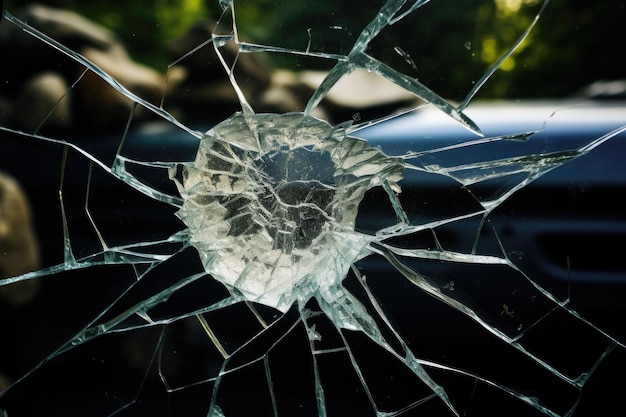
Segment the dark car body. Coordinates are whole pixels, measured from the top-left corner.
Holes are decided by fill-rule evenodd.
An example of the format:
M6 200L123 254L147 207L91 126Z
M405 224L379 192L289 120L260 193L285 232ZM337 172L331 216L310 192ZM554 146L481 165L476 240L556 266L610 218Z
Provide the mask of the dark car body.
M622 133L586 155L543 176L505 202L502 208L503 218L498 225L505 246L527 254L543 276L562 281L616 283L623 281L623 271L616 256L624 246L625 206L617 196L626 188L626 175L622 166L624 141ZM120 182L95 166L89 194L86 181L88 165L75 149L82 149L106 163L114 157L123 136L120 132L103 136L95 134L72 135L65 139L77 148L70 148L61 187L63 142L53 143L3 134L3 152L0 168L12 175L24 186L35 209L35 223L42 240L44 257L58 243L61 219L58 198L59 187L63 189L66 209L77 207L82 210L88 193L91 199L90 209L114 222L127 221L139 230L151 230L156 221L169 233L183 225L173 216L154 219L143 209L144 197L133 190L127 190L134 198L98 190L101 186L116 189ZM532 139L526 143L510 140L465 147L437 156L449 166L475 161L488 161L513 155L576 149L626 124L626 103L610 100L591 101L563 100L523 102L486 102L473 104L464 112L477 123L486 138L534 131ZM434 108L425 108L352 133L393 156L474 141L480 138ZM193 161L199 142L197 138L164 122L141 123L130 131L124 142L123 155L142 161ZM421 216L427 217L429 212L440 212L453 204L440 197L443 189L461 188L442 175L431 175L403 181L403 194L424 200ZM177 195L174 185L163 171L137 168L138 178L163 191ZM375 205L365 202L358 223L365 230L375 231L386 221ZM567 255L571 262L569 270L564 266ZM127 231L119 228L120 239ZM91 232L79 229L76 233ZM197 130L208 130L209 125Z
M505 199L490 214L489 227L477 228L475 222L455 221L439 229L439 243L445 249L469 253L481 233L488 243L484 251L497 253L500 246L525 274L560 300L570 299L573 306L602 330L621 340L626 337L621 318L626 312L626 263L622 260L626 249L626 200L621 198L626 190L626 134L621 132L594 150L547 173ZM103 241L110 247L165 239L186 227L176 215L177 208L143 192L140 185L122 181L109 169L125 134L67 135L59 142L4 132L0 133L0 168L21 182L32 204L36 233L40 240L43 268L67 262L68 244L76 260L102 250ZM477 123L486 138L506 135L513 138L467 146L455 146L481 139L434 108L426 108L353 132L390 156L448 147L455 149L429 154L433 161L451 166L523 155L573 150L626 125L626 103L619 101L561 101L535 102L489 102L472 104L465 113ZM7 312L2 325L12 329L12 337L47 346L48 355L81 326L70 322L73 316L93 317L116 297L116 286L126 286L130 268L97 266L43 277L42 300L28 311ZM489 362L502 351L494 348L453 312L442 312L427 295L417 301L399 280L390 278L399 273L385 258L372 256L356 264L372 280L389 277L389 284L380 287L381 297L395 300L386 306L408 340L412 340L417 351L464 367L464 363L484 364L485 374L498 373ZM164 161L188 162L194 160L199 139L164 122L151 122L134 126L124 139L122 155L144 163L125 166L134 176L154 189L176 198L179 194L167 171L153 162ZM399 198L409 218L424 221L449 218L481 208L473 196L494 194L501 183L486 183L471 192L449 177L431 172L419 172L406 175ZM370 234L395 223L396 217L380 189L366 194L357 217L356 229ZM585 400L598 409L619 410L619 405L600 394L606 381L620 374L625 365L621 356L589 389ZM101 379L85 387L73 381L73 408L58 407L53 415L84 415L89 406L89 395L111 382ZM43 347L20 351L16 344L2 343L6 353L24 363L11 367L16 376L45 356ZM455 264L436 262L425 265L422 272L452 282L463 280L463 269ZM144 412L157 412L160 406L158 382L148 381L143 399L119 397L144 407ZM183 276L198 270L198 262L188 250L183 260L157 275L156 281L174 275ZM206 397L187 398L174 409L197 414L206 407ZM189 335L181 335L179 349L188 351L190 362L204 349ZM44 391L49 377L70 365L61 363L50 375L35 373L33 385ZM370 408L349 398L337 400L346 413ZM121 354L110 358L114 372L136 372L125 368ZM5 402L7 409L29 390L19 386ZM102 342L102 353L125 348L113 339ZM55 405L60 387L41 395ZM256 395L252 385L241 384L238 388L252 399ZM99 364L89 364L85 381L98 374ZM519 308L498 303L503 318ZM497 296L488 289L471 295L486 299ZM623 380L608 388L609 396L624 388ZM114 382L116 392L135 388ZM342 382L328 381L329 394ZM512 375L524 378L523 369L514 368ZM552 350L566 349L567 341ZM405 380L401 371L395 383ZM198 359L199 366L210 366ZM133 341L142 347L140 338Z

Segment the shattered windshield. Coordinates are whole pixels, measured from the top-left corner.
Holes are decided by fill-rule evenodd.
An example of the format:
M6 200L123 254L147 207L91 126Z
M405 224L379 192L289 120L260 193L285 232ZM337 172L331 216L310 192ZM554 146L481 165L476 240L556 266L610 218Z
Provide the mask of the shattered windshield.
M519 54L532 48L535 29L551 8L547 0L452 2L417 0L298 2L221 0L212 5L187 0L170 15L164 1L157 22L175 21L182 29L173 34L156 27L123 24L123 15L98 8L102 21L138 37L156 39L162 50L138 62L143 50L79 12L36 4L6 8L0 27L3 57L0 99L0 412L6 415L327 416L389 416L572 415L617 402L612 390L596 393L624 369L624 333L613 317L589 317L577 303L568 275L556 283L545 279L502 224L518 210L516 196L536 182L625 135L626 115L603 131L578 136L574 144L542 134L575 104L548 111L536 127L519 130L513 124L493 134L472 117L473 103L485 91L506 91L514 71L524 71ZM440 119L454 135L437 139L427 123ZM559 260L570 271L570 252L566 252ZM403 120L424 120L393 131Z

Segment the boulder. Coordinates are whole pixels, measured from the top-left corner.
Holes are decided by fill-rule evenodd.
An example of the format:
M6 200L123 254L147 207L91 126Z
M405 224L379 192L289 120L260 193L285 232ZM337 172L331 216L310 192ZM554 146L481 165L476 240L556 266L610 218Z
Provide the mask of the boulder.
M166 85L166 77L149 67L138 63L122 55L113 54L94 48L84 48L79 51L83 56L95 64L124 87L134 94L156 106L160 106L164 94L168 95L186 76L183 68L174 68L170 70ZM95 73L88 71L77 86L77 99L81 104L80 110L83 118L89 120L91 127L102 129L126 122L131 113L134 102L116 90ZM149 117L152 113L140 105L134 114L135 118Z
M14 105L12 116L12 122L17 128L30 132L37 131L40 125L44 125L48 129L59 129L69 127L73 120L71 106L71 91L68 91L69 86L59 74L48 71L36 75L25 82Z
M34 231L31 218L31 210L25 194L16 180L4 173L0 173L0 278L12 277L36 270L40 267L40 258L38 244ZM4 286L0 286L0 304L12 306L19 306L30 302L37 293L39 280L27 280Z

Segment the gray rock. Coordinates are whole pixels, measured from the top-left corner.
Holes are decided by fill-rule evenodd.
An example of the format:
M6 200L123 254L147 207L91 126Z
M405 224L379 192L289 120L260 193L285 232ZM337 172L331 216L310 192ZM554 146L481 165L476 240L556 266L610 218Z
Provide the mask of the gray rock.
M40 126L45 130L65 128L71 125L73 119L71 105L71 91L68 91L68 84L59 74L52 72L43 72L26 81L19 94L14 106L12 118L12 125L27 132L35 132Z
M25 194L16 180L6 174L0 172L0 278L13 277L38 269L40 265L38 243L34 233L31 217L31 210ZM12 306L17 306L25 304L31 301L37 293L39 280L28 280L0 287L0 303L6 303Z
M11 113L14 125L29 131L36 129L55 103L82 74L85 68L13 25L3 25L0 29L0 53L4 56L20 56L3 67L3 78L7 103L13 101L15 108L4 113ZM132 92L155 105L160 105L166 84L165 76L146 66L132 60L121 41L109 30L76 13L40 5L26 7L18 16L29 24L90 60ZM116 128L124 126L132 110L132 102L89 70L77 84L71 96L63 100L43 127L44 129L77 127L77 123L86 128ZM179 68L170 70L168 81L168 91L173 90L184 76L184 69ZM139 108L135 116L140 117L151 114ZM24 111L29 108L33 111Z

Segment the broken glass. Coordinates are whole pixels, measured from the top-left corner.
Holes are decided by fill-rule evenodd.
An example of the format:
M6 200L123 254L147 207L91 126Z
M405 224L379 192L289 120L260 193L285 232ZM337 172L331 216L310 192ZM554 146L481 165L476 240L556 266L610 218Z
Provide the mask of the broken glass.
M526 256L508 245L499 222L516 195L532 183L619 136L626 130L620 125L566 148L537 134L567 110L548 115L538 129L485 136L466 110L480 89L521 46L548 5L548 1L495 2L501 13L527 17L522 28L511 26L507 45L478 58L472 37L449 52L462 62L436 64L438 77L450 76L453 64L466 66L464 87L452 93L432 90L428 37L412 29L435 30L428 24L445 2L390 0L322 7L311 2L267 4L267 16L277 17L276 28L287 26L280 15L309 13L311 26L300 30L301 38L281 36L279 29L263 43L244 40L246 31L254 32L244 1L221 1L217 21L196 28L200 38L183 39L172 47L178 54L162 73L124 61L146 83L134 83L104 51L125 57L110 32L100 32L88 44L77 42L88 24L84 21L51 35L60 13L34 5L27 18L6 11L2 23L3 36L34 52L23 63L32 81L58 87L59 93L39 108L28 102L30 110L18 128L2 117L2 157L23 185L37 219L49 221L40 239L41 265L6 274L0 282L4 304L0 407L7 415L200 415L207 416L270 415L483 415L487 414L564 416L579 413L600 367L624 368L624 339L618 328L586 316L573 300L568 283L548 283L535 274ZM434 111L460 130L452 142L414 139L407 148L374 133L405 115ZM289 65L305 69L296 94L271 96L295 88L286 73L264 74L249 69L265 67L248 57L279 55ZM206 95L197 83L183 84L184 79L219 78ZM64 77L33 71L49 61L60 67ZM195 73L183 64L196 59L213 64ZM7 71L4 82L8 92L18 89L16 75ZM0 204L0 227L11 228L8 208ZM431 194L416 189L415 184L431 184L437 189ZM355 113L351 99L368 104ZM445 201L428 203L424 196ZM6 254L12 248L0 240Z

